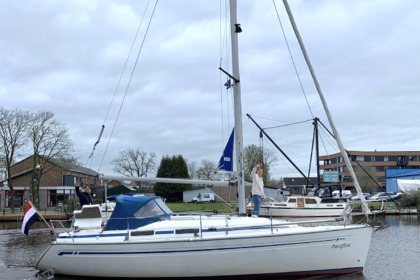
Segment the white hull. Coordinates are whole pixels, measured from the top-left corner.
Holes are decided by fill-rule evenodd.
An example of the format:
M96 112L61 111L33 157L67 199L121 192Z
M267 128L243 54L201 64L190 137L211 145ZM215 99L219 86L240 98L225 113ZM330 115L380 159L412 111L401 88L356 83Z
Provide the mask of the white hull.
M285 217L291 218L296 217L301 218L312 217L340 217L344 210L344 206L343 208L321 207L323 206L317 207L306 207L302 208L296 207L290 207L284 206L286 207L276 206L261 206L260 211L260 216L267 217L280 217L287 218Z
M99 277L165 278L226 277L265 277L295 275L344 274L363 270L367 255L372 233L372 227L360 225L304 227L286 224L271 227L272 220L261 218L234 217L229 220L218 218L205 220L167 221L155 223L144 228L143 232L153 228L155 234L134 236L139 230L130 230L130 237L126 240L127 231L112 231L100 233L94 230L74 234L74 238L58 238L44 253L35 267L43 271L53 268L56 274ZM176 234L168 226L172 225L179 229L192 229L202 223L203 234L184 233ZM205 231L206 224L211 222L215 226L225 227L228 222L228 232L224 229ZM240 225L252 226L252 229L241 229Z
M346 206L345 200L323 198L311 196L291 196L287 197L284 197L283 201L267 202L263 203L260 208L260 216L264 217L287 218L302 218L309 217L314 218L337 217L341 217ZM252 205L251 207L248 209L252 209Z

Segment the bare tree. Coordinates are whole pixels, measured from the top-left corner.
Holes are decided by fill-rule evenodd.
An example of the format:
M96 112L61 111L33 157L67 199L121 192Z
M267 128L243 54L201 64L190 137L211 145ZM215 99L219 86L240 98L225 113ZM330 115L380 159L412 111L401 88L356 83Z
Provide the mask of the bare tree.
M263 150L255 145L250 145L244 148L244 165L245 179L251 181L251 176L250 174L254 166L259 162L263 163L264 173L264 181L267 182L270 180L270 169L271 165L277 161L277 157L274 152L268 149L264 148Z
M19 150L24 147L25 143L25 132L28 126L30 118L29 112L22 111L18 109L8 110L4 108L0 108L0 156L4 158L4 167L6 172L8 186L10 189L10 204L11 212L15 214L14 205L14 188L12 182L11 167L15 160L18 156Z
M31 141L33 152L33 179L30 185L31 193L31 199L34 204L38 206L39 204L39 183L43 174L47 172L52 166L45 164L53 159L60 160L71 158L71 153L73 145L72 141L70 139L67 127L58 121L53 119L54 113L47 111L42 111L32 115L32 120L28 132L28 136Z
M195 161L190 163L188 162L187 161L188 172L189 170L190 178L191 178L195 179L197 175L197 164Z
M204 160L201 162L201 166L198 168L196 173L198 178L204 180L214 180L216 175L217 167L216 163L213 162L209 160Z
M379 180L378 179L376 168L374 166L362 165L362 167L358 166L354 167L354 171L357 177L360 186L363 191L366 192L370 193L376 191L378 188L376 184Z
M112 160L111 164L114 166L113 171L121 174L136 177L146 177L150 173L156 171L156 157L155 153L149 153L136 149L129 148L126 150L122 151L116 159Z

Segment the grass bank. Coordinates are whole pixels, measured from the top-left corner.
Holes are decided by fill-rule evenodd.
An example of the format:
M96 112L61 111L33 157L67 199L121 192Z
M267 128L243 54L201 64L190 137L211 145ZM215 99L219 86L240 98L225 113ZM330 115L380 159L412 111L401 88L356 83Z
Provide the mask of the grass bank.
M231 207L223 203L166 203L167 206L174 212L182 212L203 211L209 212L226 213L232 213L236 212L236 207L237 207L236 203L230 203Z

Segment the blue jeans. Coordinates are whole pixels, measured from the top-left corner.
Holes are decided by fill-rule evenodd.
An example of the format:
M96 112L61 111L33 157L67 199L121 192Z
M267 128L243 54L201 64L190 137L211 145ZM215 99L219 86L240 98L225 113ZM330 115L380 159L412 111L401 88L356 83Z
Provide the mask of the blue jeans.
M262 200L260 195L252 195L253 209L253 214L251 215L254 215L259 216L261 201Z

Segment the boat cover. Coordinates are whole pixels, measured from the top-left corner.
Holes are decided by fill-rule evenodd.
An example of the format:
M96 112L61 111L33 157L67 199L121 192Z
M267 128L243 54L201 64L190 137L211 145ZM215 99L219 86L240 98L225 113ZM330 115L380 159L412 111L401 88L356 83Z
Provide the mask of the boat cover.
M125 230L138 228L163 219L169 219L172 212L164 203L159 196L145 197L147 196L132 196L120 195L116 197L116 206L106 226L106 230Z

